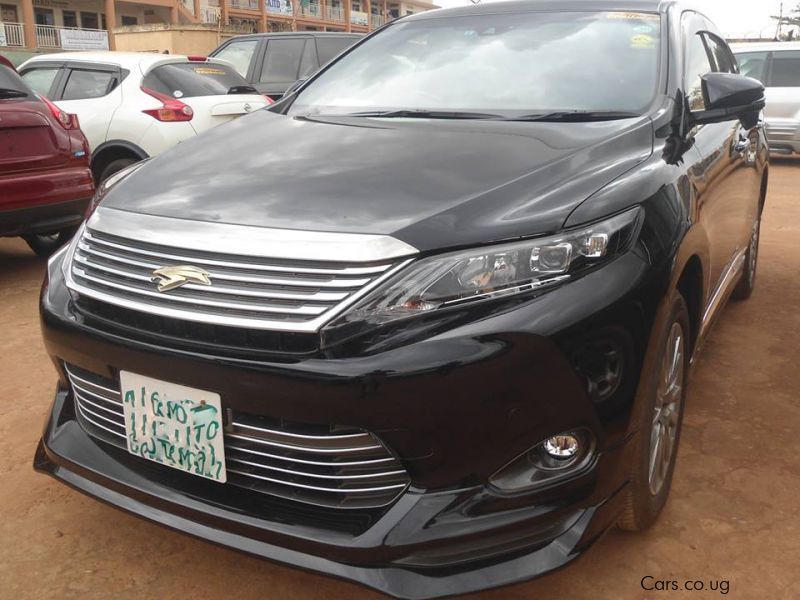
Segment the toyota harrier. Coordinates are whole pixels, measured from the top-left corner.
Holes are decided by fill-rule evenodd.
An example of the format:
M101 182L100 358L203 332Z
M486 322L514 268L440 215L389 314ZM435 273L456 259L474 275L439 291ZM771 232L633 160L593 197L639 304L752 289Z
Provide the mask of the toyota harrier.
M71 244L51 260L40 300L44 339L60 377L34 467L89 495L169 527L263 557L359 582L400 597L437 597L520 581L568 564L612 526L638 531L652 524L666 503L675 466L690 364L728 297L747 298L755 285L759 227L767 187L768 151L762 129L763 85L740 74L735 59L711 21L668 0L595 1L559 0L469 6L400 18L356 44L272 107L253 113L116 174L98 189L87 220Z

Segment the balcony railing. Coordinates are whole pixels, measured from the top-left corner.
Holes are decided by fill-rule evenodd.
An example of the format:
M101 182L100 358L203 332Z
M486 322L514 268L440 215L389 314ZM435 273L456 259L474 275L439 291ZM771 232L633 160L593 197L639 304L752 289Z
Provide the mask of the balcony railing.
M327 20L331 21L344 22L344 11L342 8L334 7L326 7Z
M17 23L6 22L4 23L0 23L0 46L13 47L24 47L25 45L23 24Z
M35 29L36 33L37 47L51 49L80 50L108 50L108 31L99 29L73 28L44 25L36 25Z

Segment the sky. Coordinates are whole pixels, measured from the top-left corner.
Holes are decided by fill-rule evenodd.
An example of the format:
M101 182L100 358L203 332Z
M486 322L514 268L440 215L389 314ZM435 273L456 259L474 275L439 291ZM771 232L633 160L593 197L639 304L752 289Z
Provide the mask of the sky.
M776 22L769 17L780 13L781 0L694 0L691 4L703 12L715 22L725 36L733 38L746 37L774 37L776 29ZM436 4L443 7L448 7L469 4L471 0L432 0ZM784 0L784 13L788 13L799 4L800 0ZM484 2L490 2L495 0L480 0Z

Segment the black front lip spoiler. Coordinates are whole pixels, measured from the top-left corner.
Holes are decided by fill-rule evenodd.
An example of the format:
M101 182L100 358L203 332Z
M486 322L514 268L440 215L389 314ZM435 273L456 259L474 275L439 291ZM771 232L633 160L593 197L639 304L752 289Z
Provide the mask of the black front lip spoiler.
M414 599L446 597L525 581L563 567L578 557L614 524L622 506L624 486L603 502L585 510L572 527L543 547L510 559L499 559L491 565L449 575L434 574L392 566L366 567L346 564L272 544L199 522L156 506L165 504L164 498L156 498L83 468L52 451L42 438L38 444L33 465L35 470L47 474L77 490L110 505L174 530L232 549L272 560L289 566L321 573L367 586L398 598Z

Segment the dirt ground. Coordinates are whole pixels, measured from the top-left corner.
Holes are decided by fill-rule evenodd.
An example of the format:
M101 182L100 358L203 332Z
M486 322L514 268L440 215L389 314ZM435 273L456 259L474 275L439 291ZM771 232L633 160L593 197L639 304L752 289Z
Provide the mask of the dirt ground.
M800 599L800 521L797 510L800 493L800 462L797 458L800 424L800 361L798 355L800 324L800 162L781 161L773 166L762 240L757 290L749 302L729 304L707 344L693 376L672 496L660 521L644 535L611 531L585 557L568 568L535 581L474 596L483 600L551 598L590 599L691 598ZM349 584L252 558L171 532L101 504L32 471L32 458L55 385L54 373L40 340L37 312L37 296L44 266L19 239L0 239L0 322L2 326L0 422L0 598L166 598L300 599L305 598L378 599L380 594ZM682 589L688 579L705 585L705 591L645 591L640 584L646 576L645 585L656 588L656 580L675 580Z

